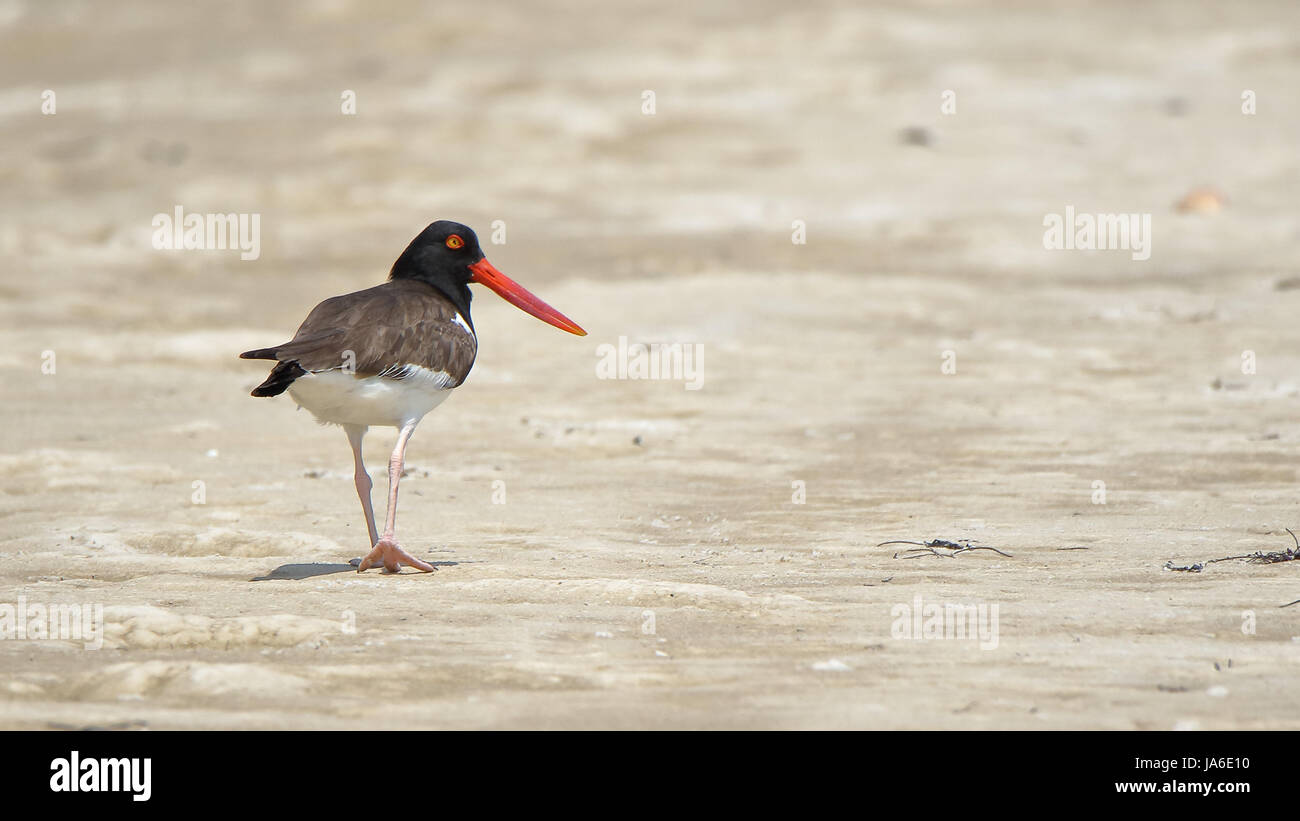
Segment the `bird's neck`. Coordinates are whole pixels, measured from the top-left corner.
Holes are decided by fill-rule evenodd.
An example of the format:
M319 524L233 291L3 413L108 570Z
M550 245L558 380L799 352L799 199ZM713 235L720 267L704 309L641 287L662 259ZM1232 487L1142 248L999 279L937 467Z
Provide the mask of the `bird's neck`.
M467 284L456 280L449 276L430 275L395 266L390 275L390 281L403 280L411 280L423 283L435 289L447 299L456 309L460 315L472 328L473 324L470 314L470 305L472 298L472 292Z
M438 290L451 301L462 318L473 328L473 323L470 313L470 305L472 298L472 293L467 284L459 283L447 289L434 285Z

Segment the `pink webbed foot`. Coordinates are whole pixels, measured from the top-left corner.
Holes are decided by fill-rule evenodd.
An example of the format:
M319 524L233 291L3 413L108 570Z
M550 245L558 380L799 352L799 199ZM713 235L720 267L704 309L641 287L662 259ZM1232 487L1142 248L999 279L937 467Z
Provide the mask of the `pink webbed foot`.
M432 572L436 570L435 566L414 557L401 547L392 539L380 539L374 546L371 552L363 558L358 566L358 572L362 572L372 567L382 565L389 573L398 573L402 565L410 566L424 572Z

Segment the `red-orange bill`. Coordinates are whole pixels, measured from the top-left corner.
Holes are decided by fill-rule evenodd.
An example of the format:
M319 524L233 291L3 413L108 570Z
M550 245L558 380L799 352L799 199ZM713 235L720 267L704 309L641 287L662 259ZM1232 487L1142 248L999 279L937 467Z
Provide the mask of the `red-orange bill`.
M511 304L531 315L556 327L576 335L585 336L586 331L523 287L506 276L485 259L468 266L473 274L470 281L487 286Z

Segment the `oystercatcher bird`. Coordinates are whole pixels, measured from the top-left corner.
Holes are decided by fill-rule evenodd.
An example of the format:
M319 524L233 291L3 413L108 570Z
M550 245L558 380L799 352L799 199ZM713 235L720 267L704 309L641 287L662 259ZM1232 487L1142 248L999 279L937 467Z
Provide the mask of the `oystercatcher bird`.
M255 397L272 397L287 391L298 405L309 410L319 422L342 425L349 439L354 457L355 483L367 523L370 549L358 565L358 573L378 564L395 573L405 564L426 572L436 569L400 547L395 538L396 506L406 447L417 424L466 380L476 358L477 340L470 313L471 283L484 284L516 307L560 329L581 336L587 332L495 268L485 257L474 231L462 224L442 219L427 226L393 264L388 281L378 286L325 300L312 310L292 340L279 346L243 352L241 358L277 361L266 380L250 393ZM385 528L381 536L376 529L371 499L372 483L363 461L362 439L370 426L394 426L400 431L389 464L389 493Z

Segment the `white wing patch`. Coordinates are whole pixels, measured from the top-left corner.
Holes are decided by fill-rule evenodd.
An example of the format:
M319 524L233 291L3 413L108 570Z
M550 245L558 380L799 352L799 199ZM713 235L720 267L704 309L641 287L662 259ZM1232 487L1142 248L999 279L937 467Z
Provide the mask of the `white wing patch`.
M452 386L453 379L446 371L436 371L412 364L404 365L391 365L376 375L382 379L408 380L431 389L446 389Z

